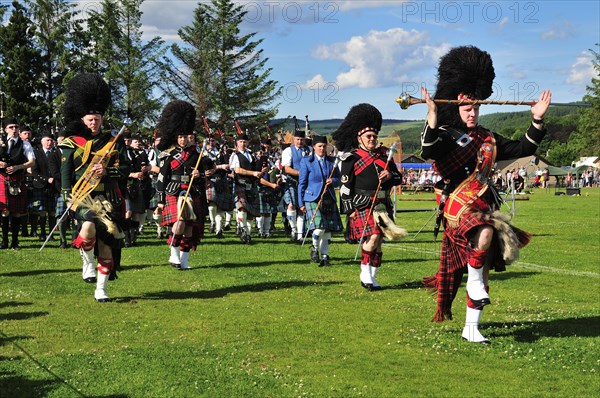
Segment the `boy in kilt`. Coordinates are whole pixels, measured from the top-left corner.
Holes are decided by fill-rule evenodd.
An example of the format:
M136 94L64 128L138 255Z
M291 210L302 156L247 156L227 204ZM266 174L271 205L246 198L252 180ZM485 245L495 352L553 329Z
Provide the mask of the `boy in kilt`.
M234 198L236 209L236 214L237 222L240 227L240 240L246 244L251 244L251 230L252 220L256 217L260 215L259 203L257 191L258 186L261 175L267 171L266 167L261 169L247 148L249 140L247 135L243 133L236 136L236 151L230 156L229 167L235 172L234 191Z
M496 161L533 155L545 134L543 118L551 100L550 90L542 92L538 101L531 109L533 120L525 136L519 140L509 140L478 125L479 105L435 104L426 89L422 88L422 93L428 105L427 123L422 134L423 158L434 160L434 167L443 179L435 186L442 215L438 220L443 223L444 232L441 249L439 270L434 276L425 278L424 284L437 292L437 310L433 320L439 322L452 318L452 305L464 273L468 274L466 287L467 299L466 320L461 337L470 342L489 344L488 340L477 330L484 305L490 304L488 280L490 268L503 272L505 266L516 259L520 247L528 243L530 236L509 224L509 218L498 211L501 200L493 185L494 165ZM484 100L491 95L495 72L489 54L472 46L454 48L441 58L438 69L438 81L435 99Z
M406 231L396 227L391 219L393 208L389 192L391 188L402 183L402 177L392 159L388 160L387 148L377 146L378 136L382 122L382 116L378 109L369 104L363 103L352 107L341 125L332 135L338 150L344 152L342 159L340 196L342 213L349 215L349 237L358 241L362 240L361 246L362 254L360 278L361 286L370 291L381 290L381 286L376 279L376 273L382 262L382 243L384 233L388 240L398 239L406 235Z
M61 188L64 200L71 201L72 188L87 175L101 176L98 184L93 185L93 189L77 206L72 213L72 217L78 222L79 232L72 244L79 249L83 261L82 276L85 282L90 283L96 282L95 299L99 302L111 301L106 292L106 284L120 258L121 243L125 209L124 198L119 187L119 180L126 178L129 168L122 141L118 140L110 153L101 153L102 149L115 138L110 134L102 132L103 115L108 108L111 100L110 89L101 76L89 73L83 73L76 76L70 81L65 94L64 110L66 131L69 136L60 143L61 155ZM97 254L97 278L94 266L94 254ZM107 162L95 161L96 156L102 156Z
M319 263L320 267L330 265L329 250L329 242L331 238L332 232L342 231L342 223L337 205L334 187L340 186L340 172L335 158L326 155L327 140L326 136L314 136L312 141L313 153L304 159L301 164L298 188L298 202L300 209L305 215L305 228L308 234L312 232L311 262Z
M159 195L158 208L162 210L162 226L170 227L171 234L167 242L170 248L170 254L169 261L173 266L182 270L190 270L189 260L190 252L199 244L203 234L206 200L202 166L197 145L190 145L188 136L192 134L194 129L196 114L194 107L185 101L175 100L166 105L162 112L157 128L161 138L157 148L162 151L159 156L161 165L157 180L157 190Z
M226 212L231 212L234 208L232 179L228 177L229 165L221 151L217 148L215 139L213 135L209 133L209 137L205 140L204 149L204 156L211 161L215 168L205 170L206 180L206 192L209 217L211 224L209 232L216 233L216 237L219 239L223 238L223 223Z
M26 169L35 166L35 154L30 143L19 138L19 124L15 118L6 118L3 122L3 126L6 133L6 141L0 145L0 207L2 238L0 249L8 248L9 231L12 232L11 248L15 249L19 248L19 233L22 219L27 213L27 190L25 185Z

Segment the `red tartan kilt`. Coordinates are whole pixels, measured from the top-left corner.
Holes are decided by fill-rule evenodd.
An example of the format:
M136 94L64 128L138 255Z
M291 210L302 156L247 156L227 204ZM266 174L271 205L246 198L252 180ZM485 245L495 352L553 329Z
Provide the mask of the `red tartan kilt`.
M165 205L162 211L162 219L161 226L169 226L174 224L177 220L178 207L177 204L177 196L167 195ZM194 212L197 218L194 224L203 225L202 202L200 196L194 195L193 194L192 199Z
M8 187L8 181L15 181L15 179L10 176L7 176L0 174L0 211L4 211L7 210L11 213L17 214L21 213L22 214L27 212L27 191L25 186L24 181L20 181L21 193L15 196L14 195L10 195Z
M359 211L357 216L354 218L350 218L349 229L349 238L355 240L360 240L362 235L363 240L369 236L374 235L381 234L381 230L379 228L375 223L372 213L367 220L367 216L369 212L369 208L366 209ZM363 233L363 228L364 230L364 236Z

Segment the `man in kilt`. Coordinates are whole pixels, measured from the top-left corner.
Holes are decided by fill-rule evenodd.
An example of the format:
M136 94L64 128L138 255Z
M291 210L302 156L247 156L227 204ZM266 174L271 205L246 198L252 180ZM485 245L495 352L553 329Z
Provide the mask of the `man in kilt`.
M305 215L305 228L308 234L312 232L312 239L311 260L321 266L330 266L329 249L329 242L333 232L342 231L342 223L336 203L336 197L334 187L340 186L340 171L334 157L326 155L327 141L326 136L313 136L313 153L302 161L299 175L298 196L298 202L300 209Z
M433 320L440 322L452 318L452 304L465 271L468 275L466 287L467 295L466 323L461 336L467 341L488 344L489 340L479 332L478 327L483 307L490 304L488 281L490 267L502 272L516 257L520 248L529 242L529 235L509 224L509 217L499 212L500 200L492 181L495 162L533 155L545 134L543 118L551 100L551 91L544 91L535 105L531 107L533 119L525 136L519 140L509 140L478 125L479 105L436 104L431 98L426 89L422 87L422 93L428 104L427 122L422 135L423 158L434 160L434 167L443 179L435 186L443 216L439 218L443 225L444 231L441 249L439 272L431 277L425 278L425 285L437 291L437 310ZM438 69L438 82L435 97L439 99L484 100L491 95L495 72L489 54L472 46L453 48L441 58Z
M119 180L125 179L129 171L129 166L122 141L118 140L112 150L106 155L105 148L113 142L114 138L111 134L102 131L103 115L110 105L111 97L110 89L101 76L90 73L83 73L76 76L70 81L65 94L64 112L67 137L60 144L61 154L61 188L64 199L69 202L72 200L72 188L79 183L89 184L91 174L100 178L97 184L92 184L93 189L87 196L77 197L76 208L71 208L72 216L78 223L79 231L73 245L80 250L83 263L82 276L85 282L90 283L96 282L95 299L99 302L111 301L106 292L106 285L120 259L125 209L124 198L119 187ZM94 254L97 254L97 278L94 268Z
M349 238L361 242L362 255L360 279L361 286L371 291L381 290L381 286L376 279L376 273L382 262L382 243L384 233L388 240L398 239L404 236L407 232L396 227L391 219L393 208L389 192L391 188L402 183L402 177L392 159L388 162L388 149L377 145L378 136L382 123L382 116L378 109L369 104L363 103L352 107L341 125L332 135L338 150L344 152L342 159L340 196L341 202L341 211L349 216Z
M151 168L147 154L142 147L142 138L138 134L131 137L129 146L127 148L127 154L131 167L127 181L126 196L126 216L125 239L125 246L128 247L134 245L136 241L140 226L144 223L146 215L146 209L149 205L150 198L146 193L151 187L151 180L149 174Z
M187 102L180 100L174 100L167 104L163 110L157 128L161 139L157 147L161 152L159 156L161 165L157 180L158 208L162 210L162 221L161 225L170 228L171 233L167 241L170 248L170 254L169 261L173 266L182 270L190 270L189 259L190 253L200 242L203 233L206 201L202 166L199 158L200 154L196 145L190 145L188 136L193 133L196 114L194 107Z
M209 232L216 233L216 237L220 239L223 238L223 225L226 212L230 212L234 209L233 192L233 180L228 176L229 170L229 164L223 153L217 147L215 138L211 133L205 141L204 148L204 156L211 161L215 168L205 170L206 178L206 192L209 217L211 224Z
M236 209L236 217L238 225L240 228L240 240L246 244L251 244L251 238L252 220L260 215L257 189L261 175L267 171L266 167L262 168L257 163L247 148L249 140L247 135L243 133L237 135L235 152L230 156L229 167L235 172L234 191L234 198Z
M54 145L54 140L52 136L49 132L45 132L41 139L41 147L34 149L36 160L35 166L31 168L33 180L33 198L29 201L30 205L30 217L35 219L31 221L40 228L38 239L43 242L46 238L46 221L49 229L54 227L56 220L55 216L56 204L56 199L59 192L55 184L53 171L50 166L51 162L56 160L59 155Z
M275 164L275 160L272 156L269 144L264 144L262 152L259 152L258 163L262 170L266 170L260 177L258 188L259 198L259 210L260 216L256 219L259 237L270 238L272 214L277 212L277 208L281 197L281 189L283 181L279 172Z
M305 143L305 131L297 128L294 130L293 144L283 150L281 162L283 168L285 185L283 200L286 207L286 217L289 223L291 230L291 242L301 243L303 237L304 215L299 211L298 202L298 181L300 168L302 159L310 154L311 150Z
M22 140L19 136L19 124L15 118L7 118L2 122L6 135L6 140L0 146L0 207L2 238L0 249L5 249L9 247L8 242L9 232L12 232L11 248L15 249L19 248L19 235L21 220L27 213L27 194L25 185L26 169L35 165L35 154L30 143Z

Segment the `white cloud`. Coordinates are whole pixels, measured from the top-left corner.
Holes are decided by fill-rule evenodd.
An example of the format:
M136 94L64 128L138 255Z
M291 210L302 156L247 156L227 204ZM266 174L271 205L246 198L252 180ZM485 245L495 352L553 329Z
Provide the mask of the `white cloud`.
M567 20L561 26L557 25L553 27L549 30L542 33L541 35L541 39L546 40L559 40L574 36L576 32L575 31L575 27L571 25Z
M591 79L596 76L592 61L593 57L589 52L583 52L576 58L576 62L571 66L568 78L566 80L567 83L577 85L585 85L591 82Z
M338 74L335 80L337 85L341 89L356 86L363 88L381 87L387 85L394 85L411 81L411 77L418 76L420 69L427 68L437 63L438 59L449 50L450 46L446 43L435 46L428 43L429 39L427 32L422 32L415 30L408 31L401 28L394 28L386 31L370 31L367 35L351 37L348 41L336 43L329 45L322 45L312 52L314 56L320 59L341 61L347 65L349 69Z

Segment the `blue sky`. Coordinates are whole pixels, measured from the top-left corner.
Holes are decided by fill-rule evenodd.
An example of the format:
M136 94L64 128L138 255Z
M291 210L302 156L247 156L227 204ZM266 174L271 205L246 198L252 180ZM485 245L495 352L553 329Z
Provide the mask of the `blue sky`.
M244 1L240 3L248 13L242 26L244 33L256 32L256 37L264 39L262 46L274 79L285 89L279 108L279 116L296 115L302 119L306 113L313 120L344 117L351 106L360 102L369 102L380 109L385 118L404 119L424 119L426 110L424 105L417 105L402 111L393 100L404 90L418 96L417 88L422 84L434 91L438 58L454 46L474 45L490 53L496 70L493 99L512 100L536 100L541 90L552 89L554 102L569 102L581 99L594 74L590 49L600 42L600 10L598 1L391 1ZM143 28L147 37L159 35L169 41L178 41L177 28L191 24L197 1L169 1L147 0L143 5ZM486 106L481 113L522 110L527 107Z

